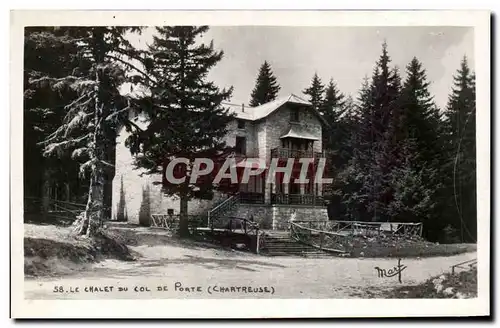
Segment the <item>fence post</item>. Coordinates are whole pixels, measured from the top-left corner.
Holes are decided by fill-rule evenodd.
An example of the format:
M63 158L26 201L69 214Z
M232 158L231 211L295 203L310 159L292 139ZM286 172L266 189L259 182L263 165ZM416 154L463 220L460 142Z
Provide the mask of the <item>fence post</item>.
M260 249L259 251L260 239L259 228L256 228L256 253L259 254Z

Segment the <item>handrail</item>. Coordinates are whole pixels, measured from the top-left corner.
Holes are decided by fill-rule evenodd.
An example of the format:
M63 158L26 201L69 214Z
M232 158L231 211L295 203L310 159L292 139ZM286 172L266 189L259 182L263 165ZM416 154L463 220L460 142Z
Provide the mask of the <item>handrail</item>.
M476 266L478 261L476 257L476 259L473 259L469 260L456 264L452 266L451 265L452 273L453 275L455 271L455 268L460 267L463 265L469 264L468 265L471 269L475 264Z
M49 202L53 203L57 203L73 205L77 206L84 207L87 205L83 203L78 203L66 201L51 199L49 199ZM42 198L36 197L32 197L28 196L23 198L26 200L32 200L42 202L43 200Z
M312 232L317 232L334 235L338 236L345 237L345 235L334 232L327 231L321 230L316 229L312 228L305 227L296 223L297 222L306 222L304 221L291 221L290 223L293 225L297 226L302 229L307 230L314 231Z
M226 199L222 202L213 208L208 211L207 216L207 227L210 227L211 225L211 219L213 216L214 218L213 213L217 213L221 208L231 202L235 202L233 204L238 200L239 194L239 193L236 194Z
M390 224L397 225L395 224L410 225L420 225L423 223L419 222L415 223L411 222L379 222L359 221L354 221L334 220L330 221L332 222L341 223L356 224L375 225ZM326 221L320 220L296 220L293 222L324 222Z
M333 232L324 231L305 227L298 224L293 221L290 221L290 232L291 238L295 239L295 240L311 246L319 249L331 252L342 253L347 253L346 249L339 249L327 247L326 248L324 244L325 240L325 236L336 237L342 240L341 246L346 244L345 241L347 236ZM309 231L309 240L301 239L299 236L299 232L295 230ZM317 232L319 236L319 245L315 244L316 243L309 241L313 238L312 232ZM334 244L338 243L334 239Z
M331 220L327 221L321 220L303 220L294 222L299 223L308 223L311 229L313 224L322 228L338 232L348 230L355 231L359 229L372 229L381 232L387 232L389 231L393 234L405 234L417 236L422 236L423 228L423 222L416 223L410 222L406 223L400 222L379 222L357 221L343 221ZM389 229L386 229L388 225Z

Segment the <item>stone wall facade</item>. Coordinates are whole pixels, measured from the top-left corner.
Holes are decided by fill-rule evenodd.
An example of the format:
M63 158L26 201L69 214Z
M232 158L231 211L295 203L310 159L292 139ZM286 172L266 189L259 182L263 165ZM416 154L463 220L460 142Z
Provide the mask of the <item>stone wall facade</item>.
M167 214L170 210L175 214L179 214L180 204L178 197L166 196L161 190L161 183L162 179L161 175L146 175L144 170L135 168L133 158L129 150L125 145L125 141L129 134L124 128L121 129L117 138L116 151L116 159L115 163L116 167L115 176L113 180L112 207L112 220L126 220L132 223L139 223L140 217L149 219L150 214ZM212 200L192 200L188 202L188 215L194 215L206 214L215 204L228 196L218 193L217 192Z
M259 224L260 228L272 230L289 230L289 221L294 210L296 214L295 220L302 221L328 221L328 216L326 207L312 207L296 205L264 205L240 204L228 215L235 217L249 219L253 216L253 220Z
M125 219L133 223L138 223L140 217L149 217L150 214L159 213L165 214L170 211L177 215L179 211L179 198L166 196L161 192L161 175L146 175L144 170L135 168L133 164L133 157L124 143L129 134L122 128L119 132L116 141L116 171L113 183L112 208L112 219L117 220ZM244 129L238 128L236 119L228 127L228 133L224 140L230 147L235 145L237 136L242 136L246 138L246 157L257 157L265 159L266 163L270 162L271 149L281 146L281 136L286 134L291 124L301 124L319 140L314 141L313 149L318 152L322 150L321 124L317 116L310 110L305 108L299 112L299 123L290 123L290 109L286 103L281 107L266 117L257 121L246 120ZM243 217L249 217L248 213L254 213L254 217L262 218L262 223L265 228L281 228L291 213L287 208L295 208L291 206L269 206L272 191L270 184L265 184L264 190L266 205L253 206L241 204L238 210ZM188 203L188 214L193 215L206 214L213 206L228 196L216 192L214 199L210 200L193 200ZM305 213L304 218L308 215L323 216L322 212L317 207L309 210L297 208L298 213ZM133 119L140 126L145 124L141 120Z

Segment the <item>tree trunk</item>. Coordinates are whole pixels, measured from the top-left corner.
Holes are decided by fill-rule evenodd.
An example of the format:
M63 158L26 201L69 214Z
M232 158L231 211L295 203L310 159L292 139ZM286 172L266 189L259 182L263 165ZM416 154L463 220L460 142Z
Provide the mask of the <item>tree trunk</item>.
M51 177L51 173L49 168L45 167L43 171L43 177L42 198L41 211L43 219L47 219L48 213L50 209L50 197Z
M103 216L103 194L104 196L103 188L104 182L103 175L96 172L94 172L90 180L89 194L87 203L83 219L81 223L79 233L86 236L91 237L95 236L96 233L101 225L101 221Z
M189 229L188 214L188 199L186 195L181 195L180 198L180 207L179 230L178 232L180 237L189 237L190 235Z
M103 165L103 162L106 158L104 127L104 105L101 101L100 92L97 92L94 98L94 125L92 149L91 154L91 168L89 192L86 208L80 223L79 234L85 235L89 237L95 236L101 226L103 216L104 186L106 177ZM97 86L102 89L101 82L102 69L96 69L96 78Z

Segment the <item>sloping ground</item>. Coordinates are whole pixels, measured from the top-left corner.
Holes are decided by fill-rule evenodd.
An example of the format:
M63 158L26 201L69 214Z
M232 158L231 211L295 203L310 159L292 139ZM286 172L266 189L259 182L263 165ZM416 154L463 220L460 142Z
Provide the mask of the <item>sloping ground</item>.
M472 268L468 270L453 274L449 273L445 273L439 276L431 278L421 284L413 286L408 286L397 288L382 295L381 296L385 298L473 298L477 297L477 268Z
M134 258L125 243L120 242L106 234L101 235L97 238L89 239L83 236L75 235L72 231L72 227L65 227L53 225L47 225L25 224L24 251L24 267L25 275L33 277L42 276L58 276L77 272L87 267L92 263L98 262L104 259L115 259L129 261L134 259Z
M422 238L415 236L392 236L381 234L382 235L372 237L360 235L361 236L354 236L349 241L348 249L350 250L348 257L375 257L379 258L386 257L402 257L406 258L411 257L450 256L463 253L476 251L476 244L442 244L430 242Z

